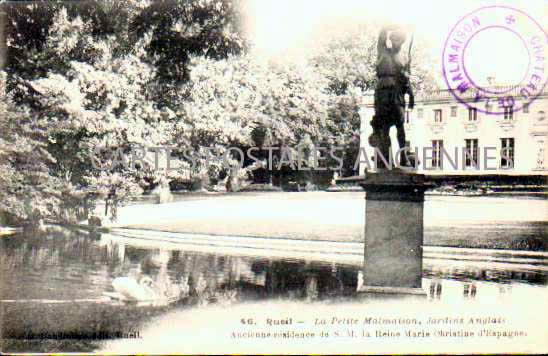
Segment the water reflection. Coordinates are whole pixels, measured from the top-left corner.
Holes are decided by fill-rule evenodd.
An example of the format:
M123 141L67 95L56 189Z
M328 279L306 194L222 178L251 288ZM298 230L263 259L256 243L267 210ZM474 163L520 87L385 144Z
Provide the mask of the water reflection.
M33 237L23 235L1 240L1 267L5 277L1 286L2 299L20 299L23 295L27 299L62 299L68 297L75 299L92 296L100 297L105 291L113 291L112 283L116 278L125 277L139 280L144 276L151 277L156 294L164 296L178 295L198 299L202 305L225 298L236 299L238 289L257 288L263 297L287 297L313 300L317 299L352 295L356 289L359 266L290 259L274 259L201 253L177 250L175 243L164 249L142 247L137 243L133 246L106 235L98 239L91 238L85 233L72 232ZM534 285L546 285L546 273L542 270L521 270L518 263L515 269L491 269L484 267L464 266L454 266L449 263L424 266L424 278L431 281L428 287L430 297L440 299L443 289L443 280L459 281L463 297L475 298L480 287L476 281L496 283L502 294L506 292L504 285L515 283ZM227 289L236 289L236 293L226 293Z
M441 282L437 280L435 280L430 282L429 293L429 297L432 299L440 299L441 296L442 286Z
M463 296L466 298L475 298L477 290L476 285L475 283L465 283L464 286L463 292Z
M90 237L87 233L61 231L41 236L18 235L0 240L0 272L2 276L0 287L2 326L7 338L33 338L42 330L76 331L83 337L97 331L134 329L154 315L172 308L200 307L211 304L231 305L239 302L275 298L300 300L304 302L350 300L355 297L360 271L360 265L313 262L307 260L238 256L187 251L179 249L176 243L168 243L161 248L143 246L136 238L133 244L110 235ZM430 301L471 301L536 295L539 288L546 292L546 271L541 268L537 270L522 270L517 263L513 269L491 269L483 265L479 267L448 264L425 265L423 273L423 286ZM143 309L141 304L123 302L111 297L116 291L112 282L120 278L133 278L136 282L146 276L151 279L155 294L170 302L150 303Z

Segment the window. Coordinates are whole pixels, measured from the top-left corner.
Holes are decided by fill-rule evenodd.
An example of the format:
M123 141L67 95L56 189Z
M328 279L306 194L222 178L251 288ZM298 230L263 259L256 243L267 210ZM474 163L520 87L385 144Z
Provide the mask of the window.
M443 122L442 121L442 110L440 109L435 109L434 112L434 122L439 123Z
M475 108L469 108L468 111L468 120L471 121L477 121L477 109Z
M509 169L514 167L514 138L501 138L501 168L505 168Z
M465 167L479 167L478 154L478 139L466 139L465 142L466 149L465 154Z
M457 115L457 106L452 106L451 109L451 117L456 117Z
M512 120L513 118L513 106L504 106L504 119L507 120Z
M523 113L529 113L529 105L530 105L529 103L525 103L523 106Z
M433 140L432 143L433 152L432 157L432 168L442 168L442 163L441 165L442 156L441 158L443 145L443 140Z
M410 112L411 111L407 110L405 112L405 123L409 124L408 123L410 122Z
M421 108L419 109L417 109L417 117L419 118L423 118L423 109Z

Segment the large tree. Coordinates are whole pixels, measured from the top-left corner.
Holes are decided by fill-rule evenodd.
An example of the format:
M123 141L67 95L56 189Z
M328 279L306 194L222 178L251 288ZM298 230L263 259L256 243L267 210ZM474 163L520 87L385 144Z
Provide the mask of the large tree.
M0 180L0 199L2 203L0 215L8 223L20 223L24 221L33 221L40 222L41 218L51 213L54 209L62 204L62 193L66 185L63 180L49 175L49 166L55 163L55 158L47 151L47 137L48 123L41 121L34 121L29 109L17 105L10 94L5 91L6 75L0 72L0 111L2 115L0 121Z
M154 0L141 10L138 15L131 21L130 32L132 36L139 38L146 34L150 34L150 40L145 47L149 60L157 69L157 79L162 90L157 92L156 101L169 107L178 97L179 87L189 79L190 72L189 63L191 56L203 56L213 59L223 59L231 55L239 54L248 47L242 29L242 5L240 0Z
M146 54L142 49L146 44L146 35L130 49L119 50L121 44L120 37L95 30L93 20L85 20L80 16L71 16L67 7L59 7L54 14L42 43L29 51L26 67L20 68L21 55L17 42L18 32L8 32L8 51L7 82L9 98L14 104L9 115L13 120L6 122L8 133L14 131L17 124L28 127L26 135L22 134L29 143L40 147L49 155L37 157L41 164L47 167L45 179L54 182L63 182L64 188L56 191L65 194L63 201L76 200L83 188L105 194L116 202L136 190L142 174L129 172L122 167L100 172L94 169L91 163L91 152L98 146L107 146L111 149L122 149L125 153L134 146L146 144L161 144L166 142L169 122L169 112L160 110L149 98L155 76L155 68L143 60ZM40 217L56 219L75 220L75 215L60 214L61 205L52 204L48 209L39 209ZM27 171L19 169L20 160L12 159L7 162L15 170L24 175ZM116 157L106 154L98 160L109 166ZM31 205L38 207L48 200L35 199ZM30 190L35 188L32 184L26 188ZM29 216L19 214L23 219Z
M2 164L14 174L10 180L12 187L18 186L17 194L11 189L7 193L13 206L2 207L24 220L45 218L74 220L75 216L62 216L63 202L71 201L78 204L83 190L100 193L116 203L139 191L139 187L161 179L161 173L153 172L150 165L139 165L136 170L121 166L101 171L93 168L91 154L94 148L105 145L108 149L93 157L98 165L109 167L122 157L112 154L114 149L127 155L130 150L142 145L151 146L171 144L173 123L178 119L170 108L179 105L170 99L188 77L186 66L190 55L200 54L213 58L220 58L239 51L244 45L237 28L238 9L231 1L158 1L129 0L123 1L50 2L18 3L3 4L2 10L6 12L7 57L5 75L7 121L3 121ZM34 175L24 165L32 156L33 149L41 177L51 187L49 196L28 193L38 188L35 184L17 185L16 181L27 182ZM27 214L14 206L23 202L22 196L27 196L26 205L37 208L33 214ZM8 149L13 139L18 137L22 144ZM54 201L59 192L64 195Z
M179 94L185 99L180 101L181 105L176 114L181 118L176 125L177 140L180 146L190 146L198 151L208 146L218 147L218 152L222 154L228 147L237 147L244 151L253 146L277 146L271 158L288 166L288 157L281 157L282 149L288 150L295 161L299 145L303 145L301 152L303 167L311 168L313 155L310 150L312 145L327 147L348 145L355 142L354 135L359 126L358 104L361 93L360 89L352 89L344 93L336 93L329 89L330 79L314 67L302 66L287 62L276 63L258 59L250 54L230 57L223 60L214 60L197 56L191 60L190 80ZM270 156L263 150L252 154L260 158ZM277 171L280 165L271 161L269 169ZM202 161L212 164L203 155ZM299 168L291 165L291 171ZM330 160L331 167L337 163ZM338 157L344 154L338 151Z

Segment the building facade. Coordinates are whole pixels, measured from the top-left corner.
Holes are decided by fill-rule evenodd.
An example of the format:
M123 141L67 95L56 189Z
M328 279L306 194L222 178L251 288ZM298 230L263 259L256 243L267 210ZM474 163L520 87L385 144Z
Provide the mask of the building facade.
M548 119L546 113L548 109L548 94L546 90L538 97L527 105L516 102L515 106L501 108L502 114L498 115L485 113L494 110L488 105L499 105L485 98L471 105L457 101L449 90L439 90L416 98L414 111L407 110L405 116L406 140L411 152L418 156L417 172L430 175L548 175ZM374 170L375 151L368 143L368 138L372 131L369 123L374 115L372 95L367 95L360 112L361 118L360 144L363 150L360 159L360 174ZM398 150L395 127L390 133L394 157ZM495 87L496 91L509 89L508 94L519 98L519 88L503 87ZM469 101L474 101L475 93L471 91ZM363 149L367 153L367 160L364 156ZM521 108L514 112L514 107Z

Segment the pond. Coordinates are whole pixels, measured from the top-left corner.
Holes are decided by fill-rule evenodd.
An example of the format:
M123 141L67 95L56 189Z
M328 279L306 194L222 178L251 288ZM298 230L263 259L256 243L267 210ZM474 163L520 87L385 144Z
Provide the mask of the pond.
M102 349L110 339L131 338L150 325L151 321L178 310L197 310L211 306L226 306L273 301L288 301L302 305L319 302L338 303L363 303L356 291L361 275L361 258L359 254L349 258L327 259L277 253L240 249L238 253L222 248L201 249L197 245L167 241L151 243L141 235L131 237L114 234L96 235L81 231L60 230L37 236L21 234L0 239L0 302L3 352L39 352L72 351L87 352ZM544 252L526 251L497 256L497 251L485 254L452 248L441 251L425 250L423 285L430 303L495 302L501 299L523 303L523 297L547 299L548 255ZM112 280L126 276L150 276L157 290L176 292L179 297L171 303L144 306L133 303L124 303L108 297L113 291Z

